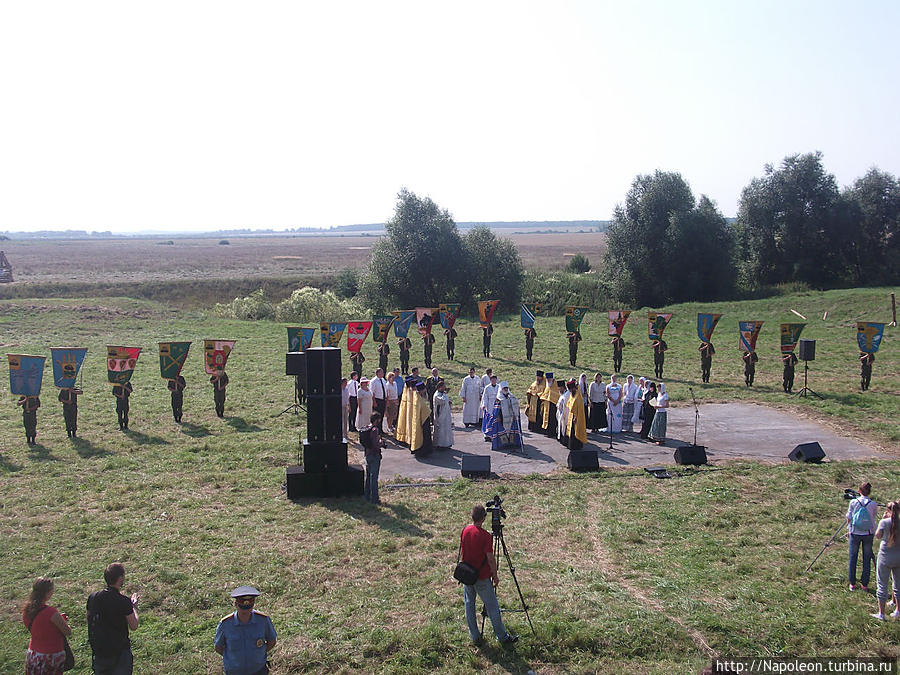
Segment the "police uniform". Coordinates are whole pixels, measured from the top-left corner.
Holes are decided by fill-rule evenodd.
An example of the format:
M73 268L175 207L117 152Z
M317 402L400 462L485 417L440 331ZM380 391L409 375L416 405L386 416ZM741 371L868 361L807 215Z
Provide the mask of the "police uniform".
M277 637L272 621L267 615L252 609L248 623L243 623L239 620L237 611L231 613L221 619L217 627L214 640L215 647L223 649L222 654L225 675L253 675L269 673L266 662L267 652L266 643L275 641ZM256 596L260 593L251 587L241 587L232 592L232 598L247 595Z

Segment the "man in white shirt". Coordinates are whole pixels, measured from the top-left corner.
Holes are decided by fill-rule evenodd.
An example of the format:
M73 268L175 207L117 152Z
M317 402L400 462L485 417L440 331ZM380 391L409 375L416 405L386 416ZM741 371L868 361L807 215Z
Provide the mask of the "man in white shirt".
M371 381L370 386L373 396L373 405L374 411L378 412L383 418L386 410L386 396L387 382L384 378L384 370L380 368L376 370L375 378Z
M356 371L352 371L347 384L348 408L348 413L349 431L357 432L356 423L356 418L358 402L359 381L359 377Z
M633 421L634 411L639 392L639 386L635 384L633 375L628 375L626 379L626 383L623 389L624 393L623 420L622 425L624 431L629 432L633 431Z
M491 439L489 435L492 421L494 404L496 400L499 389L497 381L497 376L492 374L489 383L484 389L481 400L482 424L482 431L484 435L484 440L490 443Z

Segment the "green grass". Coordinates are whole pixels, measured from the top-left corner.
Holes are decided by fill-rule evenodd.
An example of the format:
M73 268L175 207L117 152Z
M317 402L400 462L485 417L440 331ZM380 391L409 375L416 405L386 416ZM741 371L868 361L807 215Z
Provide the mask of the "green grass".
M35 576L48 573L58 581L54 602L70 615L80 673L89 672L83 607L87 594L101 585L103 566L118 558L127 564L126 590L143 594L134 646L139 673L221 673L221 659L211 650L215 624L229 609L228 591L249 582L264 591L258 608L272 616L280 636L274 659L281 672L611 672L699 672L707 658L704 643L721 655L896 655L900 624L875 625L867 619L875 600L845 591L845 543L830 548L807 575L803 571L844 516L842 489L870 479L880 501L896 498L900 461L840 462L818 466L739 463L661 482L634 470L474 483L462 479L434 487L384 489L381 509L353 499L287 503L281 489L286 464L294 463L301 426L293 416L275 417L291 400L291 381L283 375L285 328L275 323L230 321L124 298L0 302L0 341L3 351L47 354L55 344L88 345L77 441L67 440L50 373L46 372L36 447L29 449L5 377L0 384L0 561L0 672L20 672L27 636L17 614ZM884 319L886 292L878 289L807 294L709 307L725 314L714 336L717 348L712 384L701 388L694 330L697 305L674 306L666 380L677 403L691 385L703 400L755 400L794 409L868 434L870 440L896 449L898 360L889 328L868 394L852 393L857 373L854 319ZM459 531L472 504L489 499L499 491L508 509L507 539L537 632L533 637L519 614L507 620L524 637L515 651L468 647L459 587L450 579ZM493 367L521 393L534 366L569 372L562 317L539 318L535 364L527 364L517 320L497 323ZM789 306L811 317L806 335L819 340L810 383L826 401L788 399L780 390L775 324L790 319ZM104 369L105 343L145 346L135 374L131 433L120 434ZM172 423L165 383L158 377L157 340L195 340L187 367L184 426ZM214 416L211 388L201 370L201 339L214 337L238 339L228 367L231 378L224 421ZM736 321L741 318L766 320L759 346L758 386L747 392L736 347ZM482 367L478 326L463 322L455 363L446 365L440 341L435 348L436 365L455 379L473 362ZM625 371L649 374L653 365L640 314L635 314L626 329ZM608 373L612 355L603 333L588 315L578 364ZM504 573L500 593L504 607L515 601L510 576ZM367 366L378 362L369 343Z

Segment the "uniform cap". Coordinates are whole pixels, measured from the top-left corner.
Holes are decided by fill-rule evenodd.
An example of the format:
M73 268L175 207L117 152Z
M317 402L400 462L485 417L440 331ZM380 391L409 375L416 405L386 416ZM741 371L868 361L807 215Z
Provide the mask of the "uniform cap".
M260 592L252 586L241 586L234 589L231 593L231 597L235 598L247 596L259 596Z

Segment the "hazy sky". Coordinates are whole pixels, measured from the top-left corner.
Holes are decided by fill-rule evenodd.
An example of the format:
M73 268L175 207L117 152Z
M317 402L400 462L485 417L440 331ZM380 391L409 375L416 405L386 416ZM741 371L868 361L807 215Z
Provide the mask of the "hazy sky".
M401 186L431 197L460 221L608 219L636 175L658 169L680 171L695 191L712 197L726 215L734 215L741 189L769 163L777 164L788 154L822 150L826 167L845 186L874 166L900 175L900 2L891 1L615 2L427 2L299 2L1 2L0 7L0 230L73 229L128 231L151 229L276 228L382 222L390 217Z

